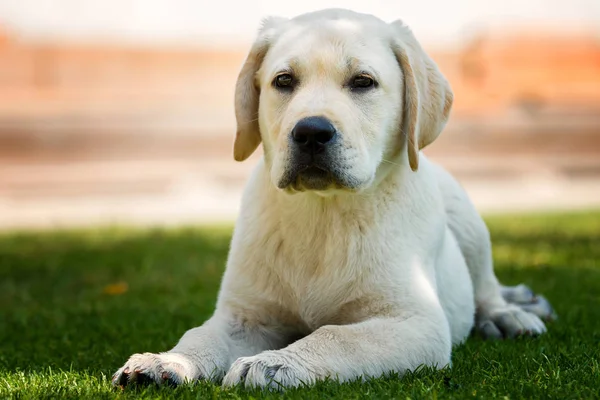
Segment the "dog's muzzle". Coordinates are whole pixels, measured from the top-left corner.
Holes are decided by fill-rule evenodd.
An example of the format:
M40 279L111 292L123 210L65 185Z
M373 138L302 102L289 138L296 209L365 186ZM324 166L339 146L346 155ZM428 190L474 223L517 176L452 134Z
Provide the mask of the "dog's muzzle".
M289 139L290 143L290 156L285 175L279 183L280 188L290 188L297 191L312 190L323 190L338 185L335 161L339 146L337 139L337 131L333 124L327 118L320 116L312 116L300 120L291 131Z

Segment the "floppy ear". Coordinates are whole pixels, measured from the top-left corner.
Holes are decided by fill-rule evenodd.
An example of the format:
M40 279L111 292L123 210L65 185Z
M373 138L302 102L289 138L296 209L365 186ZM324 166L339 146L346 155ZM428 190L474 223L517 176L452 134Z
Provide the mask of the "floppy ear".
M431 143L436 139L447 122L453 101L453 93L448 82L439 70L436 64L423 50L408 27L401 21L396 21L391 24L393 31L392 47L404 76L404 99L402 121L402 132L406 135L408 155L410 167L415 172L418 168L419 151Z
M235 90L235 112L237 124L237 130L234 145L234 159L237 161L244 161L254 152L261 142L261 138L258 119L259 100L260 90L259 86L256 80L256 75L269 48L275 34L275 27L286 19L273 17L263 20L262 26L254 43L243 65L238 77Z

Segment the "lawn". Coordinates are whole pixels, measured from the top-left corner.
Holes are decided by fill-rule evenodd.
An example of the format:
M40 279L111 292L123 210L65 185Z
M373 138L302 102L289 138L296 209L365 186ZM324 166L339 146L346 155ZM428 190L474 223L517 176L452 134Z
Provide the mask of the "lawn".
M230 228L200 228L141 230L103 228L94 230L35 233L7 233L0 235L0 398L263 398L280 396L258 391L228 390L206 383L174 389L154 388L121 391L110 386L110 376L133 352L162 351L170 348L187 329L200 324L212 311L228 248ZM540 338L487 342L475 337L455 350L452 369L441 371L422 370L401 378L390 376L365 383L356 382L340 385L329 381L310 388L289 390L284 396L297 399L320 398L466 398L600 398L600 211L574 214L488 217L494 243L497 272L502 281L512 284L524 282L536 291L545 294L557 311L560 319L549 326L549 333Z

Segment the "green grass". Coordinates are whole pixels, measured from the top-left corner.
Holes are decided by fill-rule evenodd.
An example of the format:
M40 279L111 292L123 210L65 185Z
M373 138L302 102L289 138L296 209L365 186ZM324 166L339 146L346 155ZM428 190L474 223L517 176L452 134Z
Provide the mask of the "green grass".
M172 389L115 390L110 387L110 376L133 352L162 351L171 347L186 330L203 322L212 312L228 246L231 229L190 228L174 230L143 230L101 229L85 231L4 234L0 236L0 397L29 398L259 398L280 396L258 391L228 390L206 383ZM422 370L401 378L391 376L364 383L321 383L311 388L290 390L284 395L289 398L407 398L466 397L489 398L600 398L600 212L546 216L509 216L488 218L494 243L497 273L504 282L512 284L523 282L550 299L560 318L549 326L549 333L540 338L493 342L473 338L455 350L452 369L441 371Z

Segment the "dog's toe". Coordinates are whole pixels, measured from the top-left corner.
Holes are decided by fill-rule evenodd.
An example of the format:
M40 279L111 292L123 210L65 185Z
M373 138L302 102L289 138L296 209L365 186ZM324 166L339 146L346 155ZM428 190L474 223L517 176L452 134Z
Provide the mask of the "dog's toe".
M301 368L299 363L292 357L279 351L268 351L252 357L244 357L235 361L226 375L223 381L223 386L228 387L242 384L248 388L253 388L258 387L273 390L280 390L286 387L292 387L307 383L314 381L314 377L308 370Z
M129 373L130 373L129 369L125 367L122 367L114 374L112 378L112 382L113 386L117 386L124 387L128 384L129 377Z
M509 286L503 286L501 289L501 295L507 303L515 305L527 312L534 314L544 321L552 321L557 319L557 315L548 300L543 295L537 295L527 286L523 284L511 287Z
M524 284L520 284L516 286L505 286L501 287L501 294L505 301L512 304L525 304L530 303L535 300L536 295L529 287Z
M228 372L225 376L222 383L224 387L234 386L244 382L245 379L252 364L252 357L244 357L236 360L230 368Z
M545 321L554 321L558 318L553 308L549 302L544 296L538 295L532 302L525 304L519 304L519 307L528 312L537 315L541 319Z
M136 354L130 357L126 364L113 375L112 382L113 386L124 387L129 385L148 386L153 384L175 386L182 384L185 378L180 364L169 362L164 362L159 355L150 353Z
M478 330L483 337L489 339L512 338L523 336L537 336L547 331L544 322L536 315L526 311L515 305L509 305L507 306L487 313L479 318L477 326Z
M491 339L502 339L504 336L502 332L498 328L491 320L485 320L478 325L478 329L480 333L484 338Z

